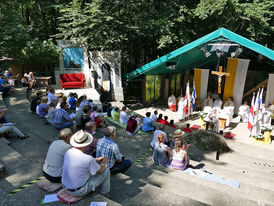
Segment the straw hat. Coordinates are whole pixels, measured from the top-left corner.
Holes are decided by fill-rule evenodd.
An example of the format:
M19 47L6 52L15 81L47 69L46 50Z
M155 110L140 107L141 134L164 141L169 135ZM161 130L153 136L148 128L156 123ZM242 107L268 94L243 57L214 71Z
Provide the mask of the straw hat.
M180 137L184 135L186 133L184 132L180 129L176 129L178 130L175 130L173 137L174 138Z
M71 138L70 140L70 144L74 147L84 147L88 145L92 142L93 138L91 134L88 133L83 131L84 130L80 130L74 134Z

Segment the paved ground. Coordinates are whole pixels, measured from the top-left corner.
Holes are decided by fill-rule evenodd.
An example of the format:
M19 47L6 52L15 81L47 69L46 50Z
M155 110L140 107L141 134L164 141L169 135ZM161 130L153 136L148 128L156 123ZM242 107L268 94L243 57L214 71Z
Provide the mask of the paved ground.
M226 178L232 179L240 182L240 188L236 189L227 186L193 177L171 169L155 166L151 160L152 156L152 152L149 145L153 135L143 135L127 136L122 130L118 130L118 134L115 141L119 144L121 152L128 158L134 162L147 153L148 155L138 164L135 163L125 174L120 174L115 176L111 176L111 200L95 193L91 194L84 199L75 204L80 206L89 205L91 201L107 201L109 205L230 205L274 205L274 174L273 145L263 145L255 144L248 140L246 125L241 123L230 129L232 132L237 134L236 138L227 142L233 150L233 152L221 155L219 162L215 160L215 153L205 152L201 151L194 145L191 146L189 152L191 160L191 164L199 168L205 169L216 175ZM22 131L30 135L30 138L24 140L14 139L9 139L10 143L6 142L4 138L0 138L0 164L4 165L7 171L7 175L0 180L0 206L19 206L40 205L42 199L46 193L38 188L36 184L26 188L9 197L7 194L17 188L41 176L42 174L41 170L46 153L49 146L48 142L58 136L58 132L52 127L48 125L44 125L42 120L35 115L29 112L29 104L26 99L23 89L18 89L14 95L10 97L11 107L7 117L10 122L15 122ZM153 111L154 107L137 110L138 113L143 115L147 111ZM166 110L162 110L163 113L168 115L176 120L176 114ZM98 131L96 136L100 138L104 135ZM63 205L60 203L52 203L51 205ZM188 122L194 124L196 120ZM174 130L169 128L170 133ZM179 127L184 126L180 124Z

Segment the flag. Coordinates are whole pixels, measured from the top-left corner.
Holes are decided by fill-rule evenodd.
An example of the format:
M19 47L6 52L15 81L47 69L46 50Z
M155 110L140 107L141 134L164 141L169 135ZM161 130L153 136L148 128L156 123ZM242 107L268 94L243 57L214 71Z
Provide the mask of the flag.
M259 101L260 91L260 87L259 90L257 92L256 98L254 106L253 110L254 108L254 114L259 108Z
M262 88L261 91L258 102L259 106L259 109L263 109L263 94L264 88Z
M196 93L195 86L195 82L193 79L193 88L192 92L191 101L192 108L196 107L195 106Z
M189 87L189 83L187 83L186 92L185 98L186 100L186 104L184 108L184 113L187 114L189 113L190 109L190 96Z
M254 101L255 95L255 94L254 92L251 104L249 116L248 123L248 130L249 128L251 132L253 126L254 120L254 103L255 99Z

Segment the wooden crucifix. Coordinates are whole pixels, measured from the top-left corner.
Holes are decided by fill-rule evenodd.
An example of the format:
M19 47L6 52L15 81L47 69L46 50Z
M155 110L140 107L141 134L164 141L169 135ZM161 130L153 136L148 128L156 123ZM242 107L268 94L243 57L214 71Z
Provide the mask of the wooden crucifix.
M222 66L219 66L219 71L212 71L211 74L214 74L218 76L218 94L221 94L221 86L222 76L226 75L224 76L230 76L230 74L225 72L222 72Z

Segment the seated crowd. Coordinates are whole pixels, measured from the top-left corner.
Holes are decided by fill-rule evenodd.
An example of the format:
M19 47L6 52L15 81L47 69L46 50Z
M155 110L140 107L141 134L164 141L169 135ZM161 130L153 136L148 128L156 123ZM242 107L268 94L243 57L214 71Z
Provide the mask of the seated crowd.
M89 192L97 190L102 194L108 194L110 190L110 174L124 173L132 164L131 160L125 158L120 152L119 147L114 141L116 134L116 128L112 126L108 126L105 130L105 134L102 139L98 139L93 136L96 127L92 121L87 121L84 126L84 129L79 130L73 134L70 128L65 128L60 131L60 138L52 143L49 148L47 154L43 167L43 172L45 176L50 182L57 183L62 183L63 188L71 195L77 197L82 197L88 194Z
M40 117L60 131L60 137L50 145L43 167L43 173L48 180L54 183L62 183L63 188L71 195L77 197L86 196L89 192L97 190L102 194L108 194L110 190L110 174L124 173L132 164L131 160L125 158L121 153L119 147L115 142L116 132L116 128L112 126L106 126L104 119L104 114L112 118L115 123L124 124L129 136L135 134L140 130L145 132L154 131L151 147L153 148L153 161L158 165L165 165L169 163L173 168L183 170L188 166L189 160L187 153L188 146L180 139L184 132L180 130L176 130L170 141L164 130L165 125L174 125L174 121L168 122L168 117L166 116L162 119L163 114L158 114L156 110L150 119L151 113L147 112L142 124L139 116L134 111L128 116L125 106L120 109L116 106L112 107L111 103L104 103L101 111L84 95L78 98L76 94L70 93L68 98L61 94L60 98L56 98L54 89L51 89L47 96L43 96L39 90L31 103L31 111L38 114ZM98 140L94 135L97 128L104 132L104 137ZM158 130L153 124L153 122L160 122L162 125Z

